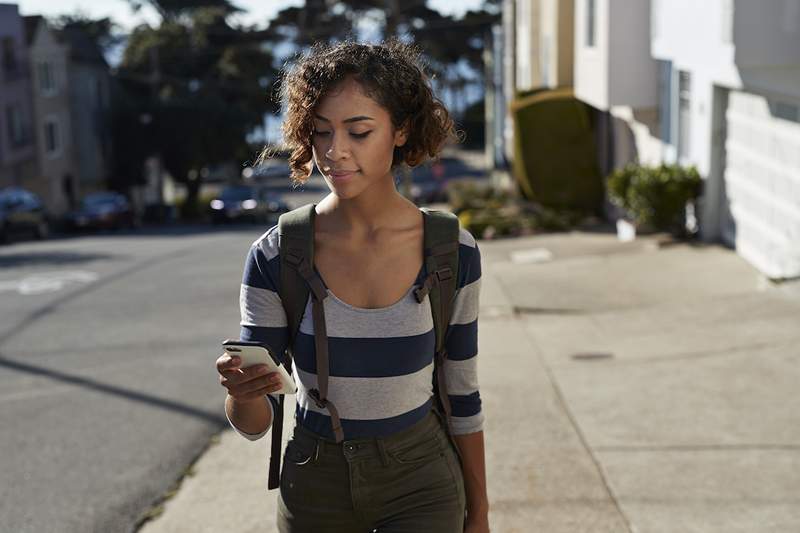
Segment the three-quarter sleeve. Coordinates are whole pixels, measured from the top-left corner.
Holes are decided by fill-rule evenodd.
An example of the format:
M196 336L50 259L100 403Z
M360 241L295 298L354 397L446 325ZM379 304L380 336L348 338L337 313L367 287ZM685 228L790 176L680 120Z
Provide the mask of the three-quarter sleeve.
M451 408L451 421L454 434L459 435L482 431L484 418L481 406L477 370L478 340L477 336L478 324L479 296L481 283L481 258L477 243L470 233L463 229L460 234L459 255L459 276L454 308L445 345L448 355L445 365L445 377Z
M285 365L284 356L288 341L288 325L284 309L279 294L280 267L278 253L278 236L277 227L273 227L255 242L251 246L246 257L239 298L240 306L240 339L246 341L260 342L269 346ZM273 419L277 408L279 395L271 394L265 396L265 400L272 411ZM234 430L248 440L258 440L268 432L269 428L260 434L250 434L242 432L231 423Z

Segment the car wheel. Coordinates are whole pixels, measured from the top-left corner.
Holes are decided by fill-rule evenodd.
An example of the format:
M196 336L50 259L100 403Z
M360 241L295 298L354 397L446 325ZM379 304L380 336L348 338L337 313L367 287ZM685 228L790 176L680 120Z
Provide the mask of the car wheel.
M37 225L35 231L35 235L37 239L42 240L47 238L50 233L50 229L48 223L45 221L40 221Z

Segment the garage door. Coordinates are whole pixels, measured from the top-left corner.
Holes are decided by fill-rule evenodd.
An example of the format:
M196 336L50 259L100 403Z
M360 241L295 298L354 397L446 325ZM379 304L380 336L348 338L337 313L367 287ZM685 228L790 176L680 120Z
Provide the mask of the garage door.
M724 183L728 201L728 210L723 206L722 234L724 239L765 274L773 278L800 277L800 115L800 102L784 98L778 99L741 91L731 91L726 112L727 132Z

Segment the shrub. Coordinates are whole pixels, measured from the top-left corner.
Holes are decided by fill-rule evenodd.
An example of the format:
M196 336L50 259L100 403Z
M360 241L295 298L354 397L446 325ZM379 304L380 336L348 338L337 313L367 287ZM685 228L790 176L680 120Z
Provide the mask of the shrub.
M698 197L702 181L695 167L682 167L678 165L661 165L656 167L642 166L631 164L611 174L608 178L608 193L612 202L622 208L637 226L658 230L682 233L685 222L685 209L688 202L693 201Z

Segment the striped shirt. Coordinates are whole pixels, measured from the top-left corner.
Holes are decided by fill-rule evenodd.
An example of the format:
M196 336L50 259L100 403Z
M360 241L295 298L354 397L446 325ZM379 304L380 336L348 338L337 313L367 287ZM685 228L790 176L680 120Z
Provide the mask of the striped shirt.
M329 296L323 301L329 347L329 382L328 399L338 408L345 439L386 436L409 427L423 418L432 407L435 336L430 302L427 296L419 304L412 291L423 283L428 271L424 263L414 283L399 301L384 308L359 308L342 301L326 287ZM465 434L482 431L483 421L477 375L477 324L481 278L480 252L472 235L462 227L459 237L459 275L454 309L446 341L448 359L445 364L446 383L451 405L453 434ZM247 256L240 293L241 339L266 343L283 359L289 336L287 319L279 296L280 268L278 228L274 226L253 243ZM317 388L314 324L309 296L294 347L293 377L298 388L295 416L298 424L329 439L334 439L329 411L317 407L307 391ZM260 439L268 430L258 434L245 434L231 424L238 433L251 440ZM267 403L273 411L277 406L277 395L267 395Z

